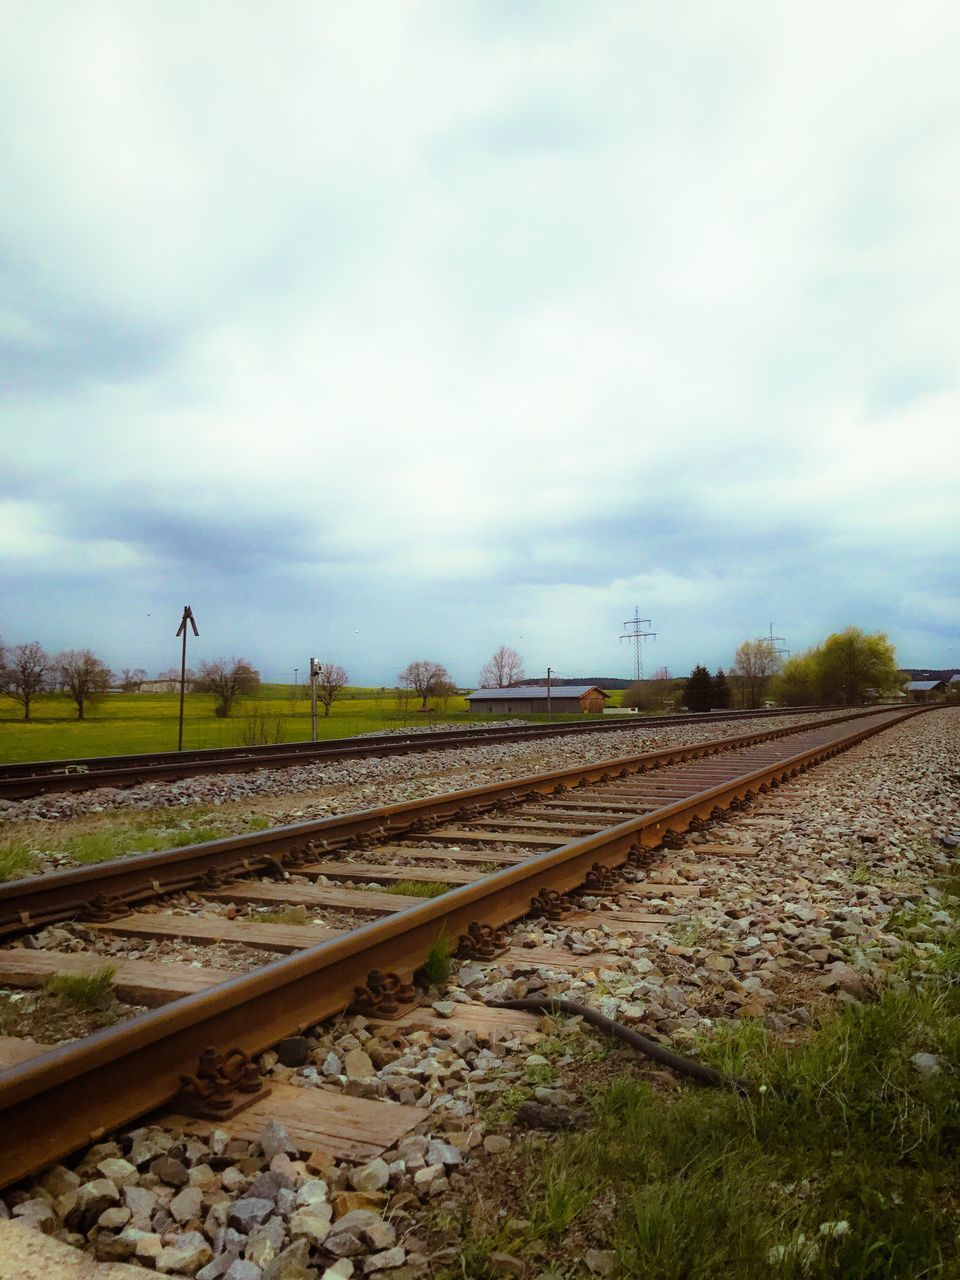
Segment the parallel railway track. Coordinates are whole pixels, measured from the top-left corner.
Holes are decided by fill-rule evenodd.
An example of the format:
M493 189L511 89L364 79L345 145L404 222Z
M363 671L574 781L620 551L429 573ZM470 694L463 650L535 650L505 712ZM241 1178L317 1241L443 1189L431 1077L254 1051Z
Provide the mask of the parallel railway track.
M646 718L617 717L583 723L536 724L370 736L258 746L39 761L0 765L0 799L15 800L52 792L80 792L102 787L128 787L151 781L170 781L208 774L245 772L260 769L293 767L297 765L539 738L630 729L730 721L809 713L812 708L797 708L681 715Z
M0 1185L8 1184L169 1100L208 1045L255 1053L348 1007L372 971L391 971L408 980L441 934L453 939L533 915L577 910L562 897L582 885L603 886L616 868L630 862L641 876L646 852L922 709L862 713L836 721L605 761L427 799L158 854L141 855L81 872L54 873L0 887L0 926L10 936L47 920L77 917L96 897L104 932L164 936L164 929L201 940L205 931L279 952L296 944L285 927L207 916L130 915L130 904L205 880L200 893L209 903L277 902L329 905L380 917L72 1044L56 1047L0 1074L0 1115L5 1141L0 1150ZM388 882L400 875L452 884L439 898L391 897L341 885L340 880ZM272 873L271 882L222 880L243 871Z

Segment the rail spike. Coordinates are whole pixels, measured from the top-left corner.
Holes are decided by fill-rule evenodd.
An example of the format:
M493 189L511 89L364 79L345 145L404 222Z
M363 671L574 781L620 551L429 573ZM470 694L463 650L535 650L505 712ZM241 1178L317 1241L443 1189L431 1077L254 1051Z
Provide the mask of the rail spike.
M460 960L478 960L489 961L502 955L508 950L509 944L505 931L486 923L478 922L470 922L467 933L460 935L455 955Z
M599 862L595 862L587 873L584 882L584 888L594 893L601 892L609 892L615 884L619 881L619 877L613 869Z
M215 1120L229 1119L269 1094L269 1089L261 1076L258 1064L249 1054L237 1047L223 1053L210 1045L201 1052L195 1074L185 1073L180 1076L180 1088L172 1101L172 1107L177 1113L197 1118Z
M575 904L568 896L555 890L547 889L541 889L531 900L531 911L552 920L558 920L563 918L575 909Z
M96 922L106 923L127 914L130 909L128 904L118 897L100 893L90 900L86 914Z
M387 1020L395 1020L419 1005L420 999L412 984L403 980L397 973L390 971L373 970L368 974L366 984L354 986L354 998L347 1012Z

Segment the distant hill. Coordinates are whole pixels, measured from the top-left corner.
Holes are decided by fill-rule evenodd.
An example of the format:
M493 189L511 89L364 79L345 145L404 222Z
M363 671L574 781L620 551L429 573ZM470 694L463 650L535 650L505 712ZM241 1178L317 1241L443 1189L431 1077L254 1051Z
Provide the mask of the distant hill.
M625 689L631 687L634 682L629 679L591 676L587 677L566 678L552 677L550 683L552 688L565 686L594 685L602 689ZM527 678L523 680L523 685L545 687L547 683L546 677L540 678Z

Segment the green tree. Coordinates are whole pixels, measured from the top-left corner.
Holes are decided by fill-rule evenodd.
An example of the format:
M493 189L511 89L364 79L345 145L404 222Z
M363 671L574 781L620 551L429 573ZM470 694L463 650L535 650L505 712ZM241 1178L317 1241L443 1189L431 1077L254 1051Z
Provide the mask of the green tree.
M732 693L726 676L722 668L718 668L713 678L714 692L714 707L718 709L727 709L731 706Z
M882 694L896 690L898 677L895 649L884 633L866 634L859 628L851 626L839 633L832 634L814 654L817 671L820 700L827 703L838 702L844 705L863 703L871 694Z
M647 712L673 711L682 697L684 681L667 676L656 677L632 685L621 694L621 706Z
M813 651L788 658L781 671L774 679L771 685L771 694L780 702L788 706L807 706L815 704L820 700L819 685L819 673Z
M684 702L689 710L695 712L706 712L711 710L715 704L716 689L713 679L705 666L698 664L692 671L685 684L684 691Z

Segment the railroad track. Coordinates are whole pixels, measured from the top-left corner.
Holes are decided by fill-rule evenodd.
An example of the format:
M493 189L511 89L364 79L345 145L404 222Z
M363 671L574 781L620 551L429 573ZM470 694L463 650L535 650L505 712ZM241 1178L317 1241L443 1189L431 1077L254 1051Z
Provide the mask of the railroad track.
M128 787L151 781L168 781L210 774L293 767L299 764L397 754L430 749L447 749L544 737L594 733L623 728L654 727L809 714L814 708L781 709L704 713L650 718L612 718L584 723L540 724L382 735L260 746L38 761L0 765L0 798L12 801L51 792L84 791L102 787Z
M0 887L0 928L10 937L50 920L88 916L90 932L102 937L182 938L200 942L237 942L281 957L233 977L194 969L195 993L178 997L175 964L155 965L152 987L141 974L130 980L141 994L150 989L160 1006L79 1042L52 1048L0 1073L0 1185L7 1185L170 1100L210 1046L252 1055L353 1005L372 1018L391 1016L390 1006L408 1000L407 982L441 935L466 944L466 954L483 962L499 944L497 929L528 914L576 923L596 918L567 896L579 886L601 896L626 864L642 901L658 891L642 874L651 850L811 766L927 708L858 714L833 721L616 759L183 849L134 857L90 869L29 878ZM0 984L34 985L55 971L97 966L105 959L14 946L0 951ZM339 930L236 919L238 910L280 905L339 913ZM450 886L439 898L382 892L399 879ZM190 888L190 896L160 910L131 912L132 904ZM617 924L643 931L643 910L617 913ZM120 990L126 982L122 961L115 977Z

